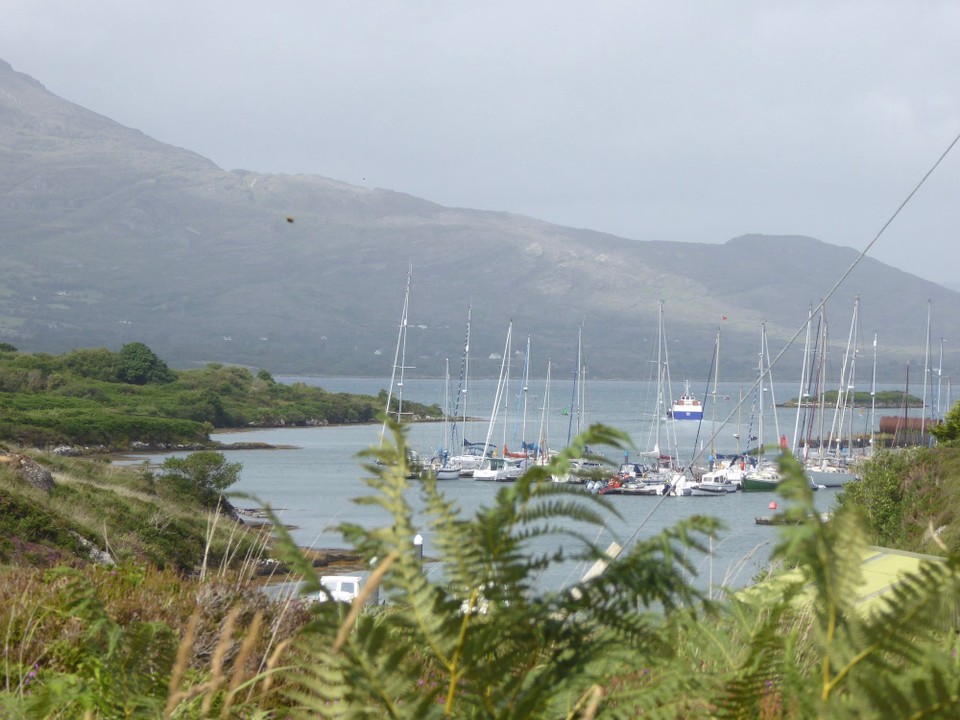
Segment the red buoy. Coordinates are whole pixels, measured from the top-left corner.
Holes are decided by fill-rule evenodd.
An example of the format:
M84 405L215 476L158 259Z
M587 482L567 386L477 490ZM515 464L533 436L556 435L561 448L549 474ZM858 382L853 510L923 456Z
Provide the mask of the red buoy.
M775 501L771 501L769 505L769 509L771 510L775 510L779 507Z

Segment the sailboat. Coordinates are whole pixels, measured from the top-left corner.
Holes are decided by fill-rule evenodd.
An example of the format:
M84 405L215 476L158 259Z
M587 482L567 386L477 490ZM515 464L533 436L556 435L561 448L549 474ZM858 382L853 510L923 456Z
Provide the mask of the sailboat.
M473 471L473 480L478 481L511 482L516 480L522 472L518 460L495 456L495 446L492 442L493 433L497 425L501 402L509 396L509 384L512 331L512 320L508 326L507 333L499 378L484 446L484 450L480 466ZM506 432L506 419L504 419L504 436Z
M414 368L405 365L405 354L409 312L409 304L412 273L412 263L408 268L405 294L391 376L390 387L387 396L384 414L387 418L394 414L393 409L395 405L395 418L398 423L403 421L403 384L405 371ZM419 476L424 469L424 465L419 456L415 451L408 449L407 454L408 469L411 477ZM383 443L386 429L386 419L381 427L380 438L380 447ZM395 402L394 404L394 388L396 388Z
M804 465L817 464L825 459L824 442L826 367L829 327L824 307L821 303L816 330L811 334L813 318L812 308L808 313L807 339L805 345L799 404L795 433L797 446L796 454ZM811 457L815 422L818 422L817 458Z
M475 469L480 466L483 459L483 449L477 445L468 441L465 436L461 439L458 427L458 417L465 433L468 416L467 408L472 314L472 306L468 306L468 310L465 339L462 356L460 379L451 428L449 448L451 452L457 451L456 455L449 457L445 465L458 468L458 477L467 478L472 477Z
M572 435L578 435L585 430L588 425L587 376L587 365L583 362L582 339L583 322L578 329L577 369L574 376L573 395L569 411L568 426L568 446L572 439ZM588 445L584 449L586 457L574 458L570 459L570 480L581 483L599 480L601 476L607 474L604 464L600 460L595 458L595 453Z
M709 469L700 476L700 480L692 487L691 495L719 496L739 490L743 474L738 457L721 456L714 451L714 440L717 434L716 426L717 391L719 379L719 364L721 332L719 326L716 335L713 365L713 386L711 406L712 411L709 462Z
M397 342L393 364L390 385L387 395L385 410L385 415L389 416L393 415L393 408L394 388L396 388L396 419L399 423L402 418L402 398L405 356L406 337L408 321L409 301L412 272L412 265L408 270L406 288L400 322ZM386 423L381 428L380 440L381 446L384 438Z
M437 480L451 480L459 478L460 470L460 465L451 463L449 456L449 451L444 445L447 441L450 415L449 400L450 377L449 364L449 358L445 358L445 365L444 403L443 408L444 416L442 440L434 466L434 472Z
M538 439L536 447L535 463L539 465L544 465L549 463L554 453L550 449L550 444L549 415L551 407L550 402L552 367L552 360L548 357L543 401L541 407L541 415L538 432Z
M675 428L668 427L666 440L669 450L665 454L661 445L667 412L665 397L672 397L670 384L669 359L664 319L662 299L658 304L658 321L656 367L657 380L652 432L652 449L641 454L645 463L623 463L617 476L599 492L607 494L642 495L691 494L685 474L679 471L676 466L677 445ZM671 439L670 430L674 433Z
M860 299L858 295L855 300L848 339L841 369L840 382L830 431L825 450L821 440L821 448L816 459L805 462L806 474L814 484L826 487L840 487L854 478L847 465L847 454L852 444L852 423L855 394L856 358L858 353L857 345L859 338L859 307ZM846 437L846 450L844 450L844 437Z
M772 376L770 365L765 323L761 323L761 343L758 366L758 376L754 389L753 411L749 428L746 453L749 454L749 443L758 438L759 443L756 452L756 463L753 469L744 475L741 483L743 491L774 491L782 480L779 470L775 464L764 459L764 398L768 392L773 412L776 432L780 439L780 449L786 449L786 438L780 434ZM754 416L758 422L758 431L755 439L752 435L752 427Z
M563 411L568 419L566 445L569 446L575 435L579 435L586 426L587 403L586 398L586 383L587 369L583 362L582 336L583 332L583 323L578 324L578 338L576 368L573 374L572 393L570 403ZM604 465L599 461L588 456L592 454L590 447L584 447L587 457L571 458L569 462L569 471L551 476L554 482L563 483L577 483L582 484L595 479L604 473Z
M520 451L510 451L505 442L503 448L503 457L527 460L536 457L538 450L537 443L527 442L526 438L527 426L527 409L529 386L530 339L527 335L526 347L521 377L521 391L517 399L517 413L516 426L514 430L514 440L519 434L520 442Z
M583 324L581 323L578 327L577 365L574 375L572 397L568 412L568 422L567 445L569 446L573 435L581 433L583 422L583 406L581 402L582 384L581 382L583 369L582 358L582 336Z

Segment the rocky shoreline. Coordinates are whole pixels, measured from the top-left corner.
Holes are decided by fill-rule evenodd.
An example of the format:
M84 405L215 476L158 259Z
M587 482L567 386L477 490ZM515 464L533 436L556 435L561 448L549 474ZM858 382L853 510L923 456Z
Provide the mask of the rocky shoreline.
M361 572L367 569L365 564L360 556L346 549L328 548L312 549L300 548L315 569L327 569L334 571L328 574L339 574L357 572ZM254 577L265 583L286 579L292 572L290 568L280 561L272 559L264 559L258 564Z
M87 446L57 446L48 450L53 454L64 457L85 457L106 455L115 458L123 458L136 454L157 454L173 452L218 451L249 450L273 450L296 449L294 445L276 445L260 442L219 443L215 442L203 443L149 443L136 441L131 443L129 447L124 449L111 448L104 446L91 447Z
M353 551L342 548L311 548L301 547L300 549L309 560L313 568L331 568L338 572L361 571L365 569L365 564L360 555ZM238 508L234 509L240 522L267 530L273 526L269 512L264 508ZM268 582L278 576L282 578L290 574L290 568L275 559L264 559L258 565L254 576ZM295 526L286 525L286 529L296 529Z

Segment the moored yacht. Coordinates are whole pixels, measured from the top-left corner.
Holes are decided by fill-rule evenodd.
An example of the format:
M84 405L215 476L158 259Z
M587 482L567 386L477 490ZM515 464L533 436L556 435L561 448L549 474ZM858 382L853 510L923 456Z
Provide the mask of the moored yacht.
M517 480L523 472L519 460L512 460L507 458L497 457L486 457L480 467L473 471L473 479L476 481L499 482L513 482Z

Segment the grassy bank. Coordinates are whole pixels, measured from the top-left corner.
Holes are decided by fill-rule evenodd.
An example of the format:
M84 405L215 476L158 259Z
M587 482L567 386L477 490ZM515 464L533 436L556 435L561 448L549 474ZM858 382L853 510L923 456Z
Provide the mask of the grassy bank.
M915 552L939 555L960 552L960 447L946 446L934 448L916 448L880 452L861 469L861 481L846 486L838 496L838 503L862 513L866 521L871 540L875 544Z
M116 563L139 562L184 573L198 573L205 553L208 566L239 568L244 558L259 556L269 535L256 527L217 521L216 512L200 505L197 498L172 485L165 478L146 468L120 467L81 458L66 458L50 453L31 451L27 453L4 453L0 459L0 562L11 564L31 564L43 567L58 564L78 564L95 559L97 553L108 554ZM51 473L52 485L48 492L28 483L21 472L24 462Z

